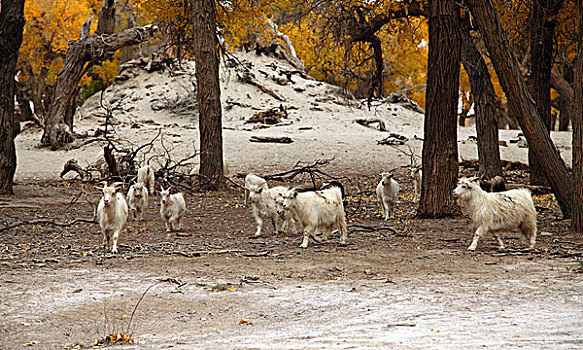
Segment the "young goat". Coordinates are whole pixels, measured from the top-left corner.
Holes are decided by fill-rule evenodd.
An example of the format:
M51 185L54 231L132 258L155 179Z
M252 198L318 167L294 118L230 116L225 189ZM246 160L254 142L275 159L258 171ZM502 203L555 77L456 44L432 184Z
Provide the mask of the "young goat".
M389 219L393 205L397 202L399 190L399 186L397 182L393 179L393 174L385 172L381 174L382 177L376 189L376 192L379 203L383 211L385 221Z
M165 223L166 228L166 232L177 231L181 230L181 220L186 210L186 204L182 193L178 193L170 195L170 188L165 189L161 186L160 214L162 219Z
M149 198L148 189L140 182L139 182L132 185L129 189L127 195L127 201L129 208L130 213L131 211L133 219L138 219L143 220L144 212L148 206L148 196Z
M341 189L337 187L327 189L314 192L305 192L299 193L294 190L290 190L284 193L282 206L283 210L292 212L292 217L298 221L304 231L303 236L303 240L300 247L307 248L310 235L318 242L322 241L315 236L317 231L323 232L322 240L326 240L333 230L336 229L341 233L340 243L345 245L347 233Z
M247 204L248 196L248 191L250 191L251 187L261 187L262 185L267 183L266 180L256 175L252 174L247 174L245 178L245 190L246 188L245 195L245 204Z
M110 187L106 182L101 190L103 191L103 196L100 201L97 210L97 219L104 237L103 242L106 247L106 249L110 247L110 242L113 241L113 244L111 248L111 253L117 253L117 244L120 233L127 219L128 213L128 206L123 196L119 191L122 183L113 183Z
M153 195L155 190L155 176L154 171L152 167L148 165L145 165L138 169L137 176L137 181L135 182L142 183L147 188L150 195Z
M262 231L264 220L270 220L274 228L274 232L281 232L284 227L288 228L285 222L285 216L278 213L276 200L280 193L282 193L288 190L288 188L280 186L269 188L266 183L258 186L256 185L249 185L249 199L251 203L255 220L257 224L257 229L254 237L259 237Z
M523 239L527 241L529 250L534 248L536 239L536 212L530 191L526 189L516 189L502 192L490 193L483 191L478 184L474 180L478 178L463 178L459 180L459 184L454 190L454 194L466 208L473 224L477 227L473 240L468 250L472 251L476 249L479 240L486 232L491 232L498 243L500 250L506 249L498 233L501 231L510 231L516 228L520 229Z

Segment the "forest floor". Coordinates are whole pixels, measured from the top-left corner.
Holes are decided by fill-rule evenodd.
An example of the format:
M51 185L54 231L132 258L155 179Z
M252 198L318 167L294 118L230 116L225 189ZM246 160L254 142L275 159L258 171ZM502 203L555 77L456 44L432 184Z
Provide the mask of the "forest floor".
M568 232L568 221L557 220L558 208L549 207L545 195L535 199L539 210L539 233L535 252L523 252L517 232L502 235L508 251L498 251L491 236L484 237L475 253L466 251L471 239L469 220L463 216L432 220L416 219L409 186L405 186L396 215L388 221L383 221L372 193L348 199L349 228L348 245L339 245L337 235L321 245L312 241L307 249L299 249L300 234L273 234L269 226L261 238L251 238L256 226L242 192L236 188L221 192L186 196L189 208L180 236L165 233L156 205L151 204L144 222L130 221L120 239L119 255L105 254L97 224L81 223L66 227L27 224L0 233L0 349L17 349L30 342L40 349L88 348L108 335L120 332L135 338L135 344L118 345L114 348L188 349L397 348L439 349L446 348L533 348L574 349L583 346L581 334L583 307L580 291L583 286L582 239ZM71 203L81 192L90 193L88 200L95 203L99 195L79 183L30 183L17 186L17 196L0 207L1 220L12 223L39 220L66 222L74 218L92 218L93 208L83 197ZM357 178L364 188L372 186L377 176L373 174ZM159 202L156 194L150 203Z
M241 189L229 183L226 191L186 194L188 209L180 235L166 233L159 217L159 195L153 195L144 222L129 221L121 237L117 256L104 251L98 225L84 222L62 226L75 219L91 219L100 194L91 184L67 175L64 180L57 175L70 157L83 162L93 160L104 142L91 142L73 149L53 152L36 148L41 132L29 127L17 139L18 158L16 196L0 198L0 349L12 350L28 345L40 349L75 349L110 346L102 341L110 334L124 333L136 343L118 342L111 349L145 349L482 349L574 349L583 347L583 257L583 238L568 231L569 221L562 219L552 195L534 196L538 214L538 237L535 251L523 251L518 232L501 235L508 249L499 252L491 235L483 238L475 252L467 252L473 234L469 219L462 214L442 219L417 219L410 178L406 169L412 149L420 156L423 116L391 103L369 110L361 106L350 106L328 85L295 76L293 86L282 87L260 80L286 98L290 120L281 126L254 129L243 121L253 113L281 104L258 91L231 78L222 94L224 105L224 146L233 182L242 183L240 176L249 172L264 174L290 169L299 160L333 159L325 172L350 178L346 211L349 227L348 243L340 246L337 235L321 245L311 240L308 249L300 249L301 233L273 234L269 225L261 238L251 238L256 226ZM185 76L143 73L108 90L107 98L124 101L116 119L116 138L137 145L147 142L162 128L167 142L186 155L198 136L196 118L172 115L167 109L151 108L151 104L188 98L163 94L182 90L171 84ZM394 217L383 221L374 194L379 172L394 169L402 190ZM390 130L410 139L400 150L375 143L388 133L354 124L354 118L384 118ZM94 98L82 108L76 131L90 136L103 121ZM500 149L504 160L525 162L527 150L509 142L518 132L506 130L499 133L508 144ZM464 159L476 158L476 147L469 137L476 134L472 127L459 128L460 156ZM257 144L249 142L249 135L292 136L292 145ZM555 142L569 163L570 133L553 133ZM507 172L513 185L525 184L529 176L526 171ZM243 56L259 68L273 67L272 60ZM462 175L471 175L471 169L462 169Z

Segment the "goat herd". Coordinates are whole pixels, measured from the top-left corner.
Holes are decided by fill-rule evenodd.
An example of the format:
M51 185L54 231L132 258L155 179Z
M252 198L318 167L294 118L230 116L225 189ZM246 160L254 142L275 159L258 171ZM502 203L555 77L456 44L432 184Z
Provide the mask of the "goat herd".
M271 221L275 232L289 232L297 228L304 233L300 247L306 248L310 237L319 242L326 240L333 231L337 230L340 235L340 244L346 243L347 229L344 210L344 189L341 183L334 181L324 184L321 188L289 187L278 186L269 188L265 179L249 173L245 179L245 187L249 192L249 198L257 227L255 238L261 235L265 221ZM475 250L479 240L485 233L491 232L501 249L506 249L499 235L500 231L508 231L518 228L529 249L533 249L536 241L536 212L530 191L526 189L517 189L500 192L485 192L475 178L462 178L453 193L466 209L476 230L471 244L467 250ZM103 193L97 209L97 219L104 237L103 242L108 250L111 245L111 252L116 254L119 236L130 212L134 219L142 219L148 204L148 195L154 193L155 185L154 170L149 166L143 166L138 171L137 182L129 187L126 200L120 192L123 183L117 182L108 187L107 183L100 189ZM168 232L181 230L181 220L186 210L186 204L182 193L170 194L170 189L160 188L160 214ZM389 219L392 210L398 199L399 186L391 173L382 173L376 192L385 220ZM419 200L422 174L420 169L415 169L411 172L414 188L414 201ZM321 238L315 234L322 233Z

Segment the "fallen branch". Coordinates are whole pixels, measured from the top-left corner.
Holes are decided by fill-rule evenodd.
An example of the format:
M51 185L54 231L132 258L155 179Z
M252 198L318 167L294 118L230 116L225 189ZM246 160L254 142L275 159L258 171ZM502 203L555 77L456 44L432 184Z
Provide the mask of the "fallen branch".
M249 71L246 71L240 74L238 72L237 76L239 80L240 81L257 87L262 91L268 94L279 101L287 101L282 97L272 90L266 87L257 81L253 73Z
M87 177L89 181L93 178L90 172L79 165L77 160L73 159L69 159L64 165L64 170L60 173L60 177L62 177L68 173L68 172L73 171L77 173L81 178L84 181Z
M245 123L253 123L274 124L278 123L283 119L287 119L288 115L287 110L281 105L277 108L272 108L264 111L258 112L253 114L252 117L245 121Z
M377 140L377 144L384 145L404 145L408 140L408 138L402 135L391 133L389 136L381 140Z
M568 241L564 241L554 240L553 243L564 244L568 244L576 246L583 246L583 243L579 243Z
M370 119L357 119L353 121L355 122L366 127L370 127L371 124L375 124L378 123L378 127L374 127L377 129L381 131L388 131L384 122L380 119L372 119L368 118Z
M293 142L293 140L289 137L285 136L281 137L258 136L251 136L249 140L250 142L271 143L281 143L288 144Z
M385 237L389 237L384 233L381 231L385 230L389 231L398 236L406 236L393 228L385 225L379 226L366 225L357 223L354 223L347 226L351 228L357 227L354 231L374 232L378 232Z

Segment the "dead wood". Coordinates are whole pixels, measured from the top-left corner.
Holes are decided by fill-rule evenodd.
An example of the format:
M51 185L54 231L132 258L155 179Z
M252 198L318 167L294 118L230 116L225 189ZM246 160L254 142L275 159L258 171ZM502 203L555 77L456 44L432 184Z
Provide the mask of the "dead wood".
M245 72L237 73L237 76L239 80L239 81L258 87L260 90L266 93L274 98L279 101L286 101L285 98L279 95L275 92L274 91L258 82L253 73L249 71L243 71Z
M564 244L568 244L576 246L583 246L583 243L579 243L568 241L566 241L554 240L553 243Z
M358 119L354 120L355 122L359 124L368 127L372 127L369 125L374 124L379 124L373 128L383 131L388 131L385 124L381 119L375 118L369 118L365 119Z
M110 57L119 49L123 47L140 43L149 39L157 30L157 26L148 26L131 28L119 33L108 35L109 34L93 35L81 40L71 41L63 67L58 75L53 102L49 108L49 117L45 123L45 128L41 143L44 146L50 145L53 150L73 141L73 116L76 104L79 81L83 75L92 64ZM86 65L87 61L91 64Z
M293 142L293 140L289 137L285 136L281 137L258 136L251 136L249 140L251 142L272 143L281 143L288 144Z
M82 180L86 180L91 181L92 177L91 173L90 172L79 165L77 160L73 159L70 159L65 163L63 171L60 173L60 177L62 177L68 173L68 172L72 171L76 172L80 176Z
M389 226L385 225L381 225L377 226L373 225L368 225L356 223L352 223L354 224L349 224L348 227L353 228L357 228L352 230L354 231L375 232L380 234L384 236L384 237L388 237L388 235L381 231L389 231L398 236L408 236L405 234L401 233L395 229Z
M392 132L389 136L381 140L377 140L377 144L386 145L404 145L408 140L408 138L402 135L397 134Z
M253 114L252 117L245 121L245 123L253 123L274 124L278 123L283 119L288 119L288 114L286 108L281 105L278 107L269 109L265 111L258 112Z

